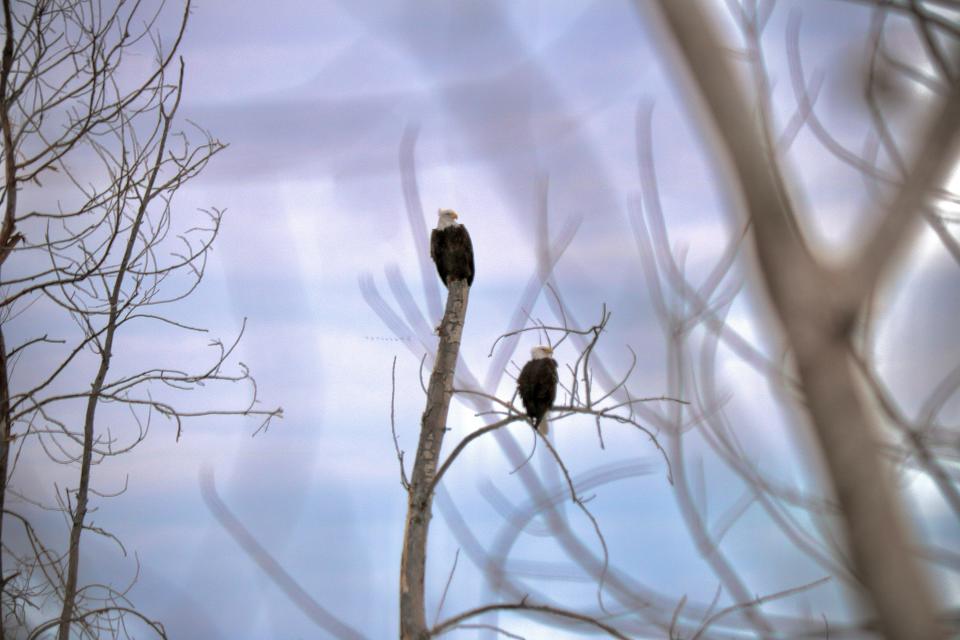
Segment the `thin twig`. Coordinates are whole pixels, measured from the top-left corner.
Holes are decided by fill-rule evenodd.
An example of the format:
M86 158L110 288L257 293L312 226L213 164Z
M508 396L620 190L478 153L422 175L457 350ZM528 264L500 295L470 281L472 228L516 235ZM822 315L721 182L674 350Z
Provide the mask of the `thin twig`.
M455 553L455 557L453 562L439 602L437 608L434 618L434 625L436 625L444 604L457 566L458 558L459 560L460 549L458 548Z
M391 432L400 469L401 483L402 487L409 492L410 486L405 472L404 459L404 453L400 448L395 422L395 402L396 380L395 373L397 357L395 355L392 362L391 377L391 390L390 413Z

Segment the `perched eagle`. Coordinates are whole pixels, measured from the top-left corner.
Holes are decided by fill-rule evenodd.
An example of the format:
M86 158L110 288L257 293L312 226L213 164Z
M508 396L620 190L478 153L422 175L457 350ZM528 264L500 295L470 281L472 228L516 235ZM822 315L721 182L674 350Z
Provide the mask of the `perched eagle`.
M546 435L548 431L548 424L546 418L546 413L552 406L555 400L558 382L558 363L552 358L553 350L550 346L536 346L531 351L531 359L523 367L517 380L519 393L527 413L534 425L542 435Z
M468 286L472 285L474 274L474 259L471 238L465 227L457 222L458 214L451 209L440 209L437 227L431 232L430 254L436 265L440 278L446 287L450 281L466 279Z

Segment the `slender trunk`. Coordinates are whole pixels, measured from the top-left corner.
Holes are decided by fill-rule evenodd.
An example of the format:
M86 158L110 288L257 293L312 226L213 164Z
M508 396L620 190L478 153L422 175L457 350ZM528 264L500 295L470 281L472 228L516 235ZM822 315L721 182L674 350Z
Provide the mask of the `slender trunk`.
M67 578L64 590L64 599L59 623L58 640L69 640L70 624L74 614L77 588L80 538L84 525L89 495L89 485L93 453L95 417L100 395L102 391L112 356L112 348L120 312L119 299L123 282L146 210L146 199L142 204L130 232L123 257L110 295L108 324L101 350L100 364L88 398L84 417L83 448L81 460L80 480L76 495L76 503L73 512L69 546Z
M123 282L146 210L147 201L144 201L131 228L125 251L109 300L109 312L107 329L101 351L100 364L88 398L84 418L83 447L81 460L80 481L76 494L76 503L73 513L69 545L67 578L64 590L64 599L59 623L58 640L69 640L70 623L74 615L78 576L80 538L84 525L89 495L89 485L93 451L95 417L99 399L110 365L113 343L120 311L119 298Z
M183 79L183 68L181 64L176 96L172 109L168 112L160 108L163 125L154 162L130 230L124 253L118 268L109 299L109 312L104 340L101 350L100 364L89 395L84 419L83 451L81 461L81 474L71 528L67 578L64 591L64 599L59 623L58 640L69 640L70 624L74 614L77 589L80 537L83 529L89 494L89 482L93 451L95 418L96 410L110 364L113 342L121 309L119 301L123 283L128 271L138 236L150 203L156 195L155 188L157 177L164 162L164 156L172 122L180 102Z
M422 416L420 438L411 478L400 574L400 640L425 640L428 636L425 612L424 593L427 543L433 494L429 487L436 472L452 394L453 382L467 306L469 289L465 280L457 280L449 283L446 307L440 329L440 338L435 364L428 387L426 408Z
M80 482L76 495L76 504L73 514L69 546L67 579L64 592L64 598L59 625L58 640L69 640L70 623L74 613L78 574L80 536L84 525L89 493L89 483L92 460L95 416L99 396L110 364L112 343L115 331L116 313L116 305L113 303L109 320L110 324L102 350L100 365L89 396L85 413Z

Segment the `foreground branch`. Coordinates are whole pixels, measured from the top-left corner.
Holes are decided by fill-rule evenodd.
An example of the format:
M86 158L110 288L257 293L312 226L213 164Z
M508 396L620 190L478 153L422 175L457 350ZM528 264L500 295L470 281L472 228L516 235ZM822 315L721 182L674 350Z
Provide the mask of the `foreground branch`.
M705 119L716 134L716 151L731 167L755 228L754 236L761 273L795 358L801 386L832 483L844 514L847 540L857 575L873 602L883 635L890 638L942 638L945 634L937 621L935 601L922 568L911 553L910 534L900 514L890 478L878 455L877 438L860 394L849 357L849 337L865 295L890 261L890 254L904 242L903 238L930 188L936 186L956 151L959 106L956 88L940 110L934 110L932 124L921 142L916 162L901 193L864 248L872 253L872 260L834 273L807 249L795 217L786 184L764 139L764 131L756 126L755 109L744 97L748 95L730 65L710 21L696 1L661 1L660 6L705 107Z
M335 638L342 640L363 640L363 635L319 604L271 554L265 547L258 542L247 528L231 511L219 496L215 484L212 470L208 467L203 467L200 473L200 488L202 497L207 507L218 522L241 548L298 609L318 626Z

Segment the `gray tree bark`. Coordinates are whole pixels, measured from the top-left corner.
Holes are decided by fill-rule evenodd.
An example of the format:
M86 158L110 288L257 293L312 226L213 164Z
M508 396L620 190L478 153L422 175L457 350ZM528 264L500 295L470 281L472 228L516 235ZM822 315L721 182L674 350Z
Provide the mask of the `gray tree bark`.
M424 640L429 637L425 611L424 592L427 543L433 495L432 481L437 469L453 387L453 382L467 306L469 289L465 279L449 282L446 306L440 329L439 345L427 392L427 404L422 416L420 437L411 477L400 573L400 640Z

